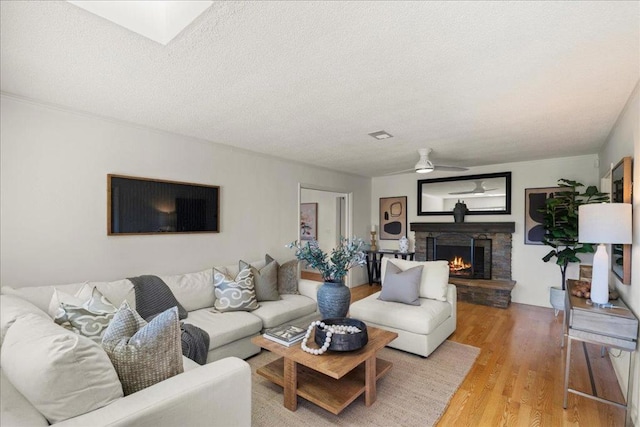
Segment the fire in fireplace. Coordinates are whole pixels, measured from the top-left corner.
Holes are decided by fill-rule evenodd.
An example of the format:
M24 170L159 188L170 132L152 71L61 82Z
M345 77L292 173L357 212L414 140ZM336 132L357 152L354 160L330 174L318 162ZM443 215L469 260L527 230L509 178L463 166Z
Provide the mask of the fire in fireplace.
M483 238L474 238L463 234L454 233L437 236L437 238L433 237L427 237L427 260L444 260L449 262L450 276L455 277L482 279L491 279L491 239Z

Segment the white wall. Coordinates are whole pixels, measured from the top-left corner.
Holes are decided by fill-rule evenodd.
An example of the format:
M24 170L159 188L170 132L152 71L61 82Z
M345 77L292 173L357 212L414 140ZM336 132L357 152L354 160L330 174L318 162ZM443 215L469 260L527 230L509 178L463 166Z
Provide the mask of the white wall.
M633 172L634 189L633 194L633 220L632 271L631 285L624 285L611 273L610 280L616 287L624 300L636 315L640 315L640 158L640 82L635 88L600 153L600 173L602 177L608 173L611 163L615 164L626 156L632 156L634 161ZM631 414L634 425L639 425L640 377L640 351L635 352L635 374L633 384L632 396L629 400L631 407ZM629 368L629 355L626 351L619 358L611 358L623 391L627 387Z
M511 215L467 215L464 222L515 222L516 230L513 235L512 260L512 277L517 283L512 293L513 302L549 307L549 287L561 285L561 274L558 266L552 261L545 263L540 259L551 249L546 245L524 245L524 188L531 188L555 186L559 178L564 178L576 180L586 185L599 185L599 172L596 166L597 155L581 156L546 160L512 163L472 168L466 173L432 173L427 176L411 173L373 179L371 207L371 222L378 225L379 219L378 205L380 197L408 196L408 222L453 222L453 216L417 216L417 179L428 179L449 176L457 176L497 172L512 171L512 190ZM381 240L379 245L383 248L397 249L398 241ZM578 264L569 267L568 278L578 278ZM408 233L413 249L415 236L413 232ZM591 255L587 255L584 262L591 262Z
M281 261L293 258L293 252L284 245L298 238L298 186L300 182L353 192L354 232L361 237L368 236L370 209L370 180L259 155L195 139L67 111L6 96L1 96L0 149L0 281L1 285L26 286L67 283L89 280L109 280L143 274L168 274L195 271L217 265L261 259L266 252ZM221 232L217 234L106 236L106 177L108 173L217 185L221 187Z

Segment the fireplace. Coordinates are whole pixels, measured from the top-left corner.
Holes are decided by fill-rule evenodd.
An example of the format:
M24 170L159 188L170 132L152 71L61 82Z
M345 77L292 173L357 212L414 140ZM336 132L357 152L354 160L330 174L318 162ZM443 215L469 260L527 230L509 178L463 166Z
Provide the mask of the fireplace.
M447 234L441 234L436 237L427 237L426 250L426 260L444 260L449 263L450 277L457 277L475 279L491 279L492 251L492 240L483 235L475 237L459 233L449 233Z

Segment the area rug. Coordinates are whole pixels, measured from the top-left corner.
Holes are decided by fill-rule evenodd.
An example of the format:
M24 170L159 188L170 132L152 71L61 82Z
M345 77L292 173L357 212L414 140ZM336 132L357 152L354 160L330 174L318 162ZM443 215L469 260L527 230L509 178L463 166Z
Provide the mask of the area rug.
M394 364L388 374L377 382L377 400L371 407L365 407L364 396L360 396L337 416L299 397L297 411L292 412L283 407L283 390L256 373L256 369L279 357L265 350L259 354L247 360L252 369L252 425L269 427L328 426L434 426L446 409L451 398L462 382L479 354L480 349L467 345L446 341L427 358L388 348L382 349L377 356Z

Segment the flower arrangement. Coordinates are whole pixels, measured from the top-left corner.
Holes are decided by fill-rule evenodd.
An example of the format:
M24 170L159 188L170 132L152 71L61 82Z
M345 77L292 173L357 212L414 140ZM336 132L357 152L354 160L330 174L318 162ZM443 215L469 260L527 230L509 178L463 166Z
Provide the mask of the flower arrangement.
M354 237L352 240L341 238L338 246L332 250L330 257L320 248L316 240L312 240L306 243L295 241L285 246L296 249L295 255L298 260L307 262L310 267L316 269L321 273L322 277L325 282L342 282L343 278L352 267L357 266L363 266L366 262L366 255L363 249L364 243L362 239Z

